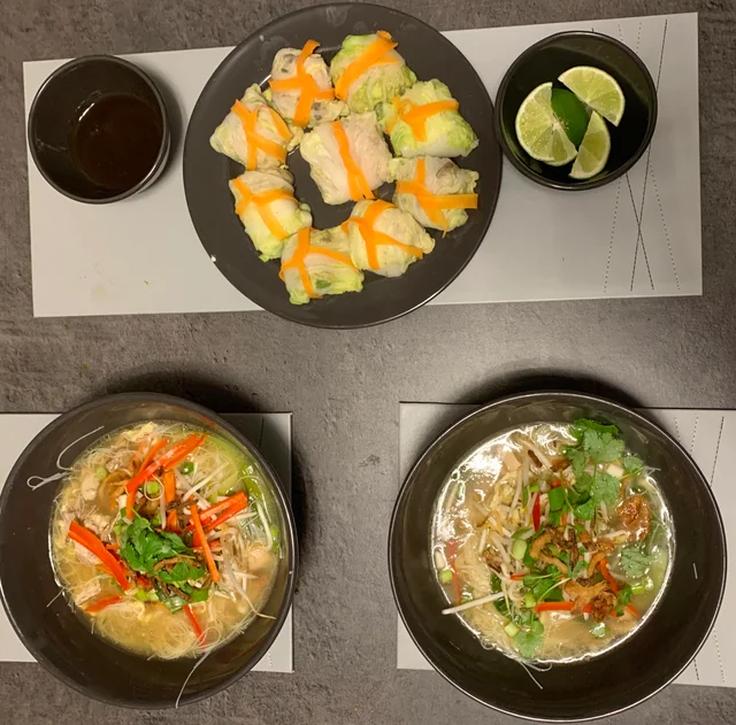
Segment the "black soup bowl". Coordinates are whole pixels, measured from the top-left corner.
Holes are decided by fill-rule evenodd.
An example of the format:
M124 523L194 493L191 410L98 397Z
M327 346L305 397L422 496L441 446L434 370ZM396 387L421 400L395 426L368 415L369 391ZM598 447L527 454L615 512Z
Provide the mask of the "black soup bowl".
M687 666L708 636L718 612L725 584L726 568L725 537L721 518L709 486L694 462L677 442L652 422L635 412L613 402L587 395L557 392L515 395L492 403L463 418L433 442L412 469L402 487L392 517L389 539L389 565L393 592L401 616L413 640L434 668L458 689L483 704L509 714L537 721L578 721L610 715L639 703L669 684ZM468 453L487 440L513 427L538 422L570 422L583 416L616 424L630 449L659 471L656 476L674 524L674 555L670 575L658 604L632 636L603 654L584 661L555 664L548 670L532 672L542 690L520 664L498 651L484 648L457 615L441 615L447 602L434 576L431 558L430 530L436 499L452 470Z
M151 186L162 173L170 153L171 137L166 105L161 92L150 76L135 64L117 56L93 55L74 59L57 68L42 84L31 105L28 123L28 143L35 164L48 183L61 193L76 201L94 204L110 203L130 197Z
M512 63L501 81L495 102L495 120L497 135L502 148L510 162L523 174L534 181L548 187L564 190L582 190L596 188L611 182L628 171L642 155L652 139L657 119L657 91L653 80L645 64L628 46L609 36L591 31L568 31L549 36L529 47ZM517 111L528 94L540 84L551 81L557 86L564 87L556 80L562 72L576 66L594 66L610 74L619 83L625 98L625 110L619 125L615 127L606 121L611 139L611 151L604 169L588 180L574 180L569 175L571 163L557 168L531 158L521 146L516 136L515 123Z
M24 644L41 664L66 684L88 696L111 704L149 709L174 706L195 659L149 659L124 651L93 633L59 593L49 555L49 523L63 479L33 489L28 486L29 478L57 473L57 459L63 451L61 465L68 465L96 440L114 430L154 418L190 424L223 437L251 456L265 483L263 491L282 533L282 552L273 589L262 611L274 619L257 617L242 633L211 651L193 673L181 695L180 703L196 701L223 689L251 669L265 653L283 625L292 600L297 559L294 523L290 507L275 474L252 443L232 426L203 407L175 397L149 393L130 393L101 398L61 415L38 434L21 455L11 471L0 498L0 576L3 603L12 624Z

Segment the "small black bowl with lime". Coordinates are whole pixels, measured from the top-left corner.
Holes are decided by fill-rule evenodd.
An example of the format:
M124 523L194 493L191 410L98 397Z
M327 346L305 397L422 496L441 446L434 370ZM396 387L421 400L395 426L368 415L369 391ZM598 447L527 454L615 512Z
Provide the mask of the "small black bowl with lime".
M498 137L504 152L515 167L530 179L547 187L565 190L581 190L599 187L625 174L642 155L651 141L657 118L657 91L651 75L641 59L628 47L614 38L592 31L569 31L550 36L529 47L512 63L501 82L496 99L495 118Z

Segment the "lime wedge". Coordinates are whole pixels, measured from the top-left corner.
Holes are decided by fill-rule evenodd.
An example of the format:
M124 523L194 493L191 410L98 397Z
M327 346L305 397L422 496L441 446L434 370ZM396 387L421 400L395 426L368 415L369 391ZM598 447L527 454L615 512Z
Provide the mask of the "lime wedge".
M590 66L578 66L569 69L559 76L558 80L575 94L582 101L614 125L618 125L623 115L625 106L625 97L617 81L610 75L604 71Z
M552 82L546 82L531 91L520 106L515 119L515 130L520 144L531 157L548 164L557 166L566 164L574 158L577 152L575 147L568 137L564 129L554 114L551 106Z
M577 148L581 143L588 125L588 112L584 104L570 90L559 88L553 88L551 95L551 107L556 117L563 127L570 140Z
M603 170L607 162L611 147L609 131L605 122L597 112L592 111L589 123L570 173L570 177L580 180L591 178Z

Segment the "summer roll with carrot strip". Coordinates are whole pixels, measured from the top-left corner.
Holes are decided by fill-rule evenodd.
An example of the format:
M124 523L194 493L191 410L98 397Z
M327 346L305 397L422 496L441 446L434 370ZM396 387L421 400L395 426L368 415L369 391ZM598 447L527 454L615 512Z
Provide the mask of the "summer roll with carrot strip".
M374 112L353 114L343 119L320 125L305 135L300 146L300 153L310 167L310 174L320 190L325 203L333 205L341 204L351 200L372 199L374 190L387 181L389 176L388 167L391 154L380 130Z
M345 101L352 112L363 112L373 110L379 104L401 93L416 81L416 76L407 66L404 59L395 49L398 44L385 30L365 35L348 35L343 41L340 49L331 62L330 73L334 85L337 98Z
M396 155L404 157L414 157L424 155L443 157L467 156L478 144L478 139L472 128L459 112L459 104L446 85L437 79L416 83L402 95L391 98L377 109L382 128L389 135Z
M325 296L362 291L363 273L356 268L351 259L349 238L344 228L336 227L326 230L303 229L286 241L283 252L280 276L286 287L292 304L300 305Z
M478 199L475 189L479 176L477 172L460 168L450 159L424 156L413 159L396 158L392 160L389 165L392 180L397 181L393 200L395 205L412 215L422 226L441 230L446 232L458 228L467 222L468 216L466 209L477 209Z
M396 277L404 274L410 265L434 249L434 241L410 214L383 200L363 201L356 204L350 217L342 226L347 229L350 236L350 249L353 262L359 269L367 270L379 275L389 277Z
M302 228L311 226L312 220L309 206L298 201L294 196L293 179L290 173L282 169L267 171L248 171L228 182L235 201L235 211L242 223L245 230L263 261L280 258L282 253L285 240Z
M279 113L268 105L258 85L252 84L241 99L235 100L230 110L210 138L210 144L214 150L244 165L247 170L272 169L285 165L287 153L298 141L298 134L289 128Z
M269 88L264 95L287 122L298 127L314 126L320 123L334 120L348 111L345 104L336 98L327 65L321 55L315 52L319 44L314 40L308 40L302 49L284 48L277 52L273 61Z

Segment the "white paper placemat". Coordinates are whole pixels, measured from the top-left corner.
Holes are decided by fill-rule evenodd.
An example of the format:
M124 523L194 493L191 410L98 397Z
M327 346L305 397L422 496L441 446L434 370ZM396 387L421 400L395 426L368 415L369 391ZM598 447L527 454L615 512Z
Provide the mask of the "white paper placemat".
M736 466L736 410L702 410L648 409L640 412L656 421L680 442L693 457L712 487L720 508L727 534L736 533L736 489L732 486L729 474ZM685 684L736 687L736 630L729 623L727 618L736 607L736 582L729 576L719 617L706 643L691 664L675 682ZM400 481L404 479L418 458L435 437L457 420L474 410L476 406L427 403L402 403L400 407L399 444ZM397 636L397 668L402 669L432 670L431 666L414 644L399 617ZM736 557L736 536L727 540L729 561Z
M593 29L614 36L633 48L647 64L658 86L659 119L651 147L628 175L598 190L579 193L554 192L528 181L505 161L501 193L492 225L475 258L459 278L434 301L438 304L702 294L701 255L697 14L683 14L457 31L444 33L469 58L494 98L503 73L519 53L539 39L564 29ZM180 142L165 174L150 190L130 200L111 205L84 205L67 199L46 184L28 155L34 315L59 316L248 310L259 309L234 289L210 262L189 220L182 183ZM205 49L127 55L167 87L185 124L203 85L230 48ZM63 61L51 60L23 63L26 114L41 82Z
M254 443L285 485L291 487L291 413L268 413L264 414L227 414L223 416ZM0 414L0 439L4 440L0 451L0 491L4 485L11 468L24 448L37 433L55 418L57 414ZM267 652L255 667L253 671L263 671L289 673L293 672L292 612L290 611L279 634ZM21 642L8 620L4 608L0 605L0 662L35 662L34 658Z

